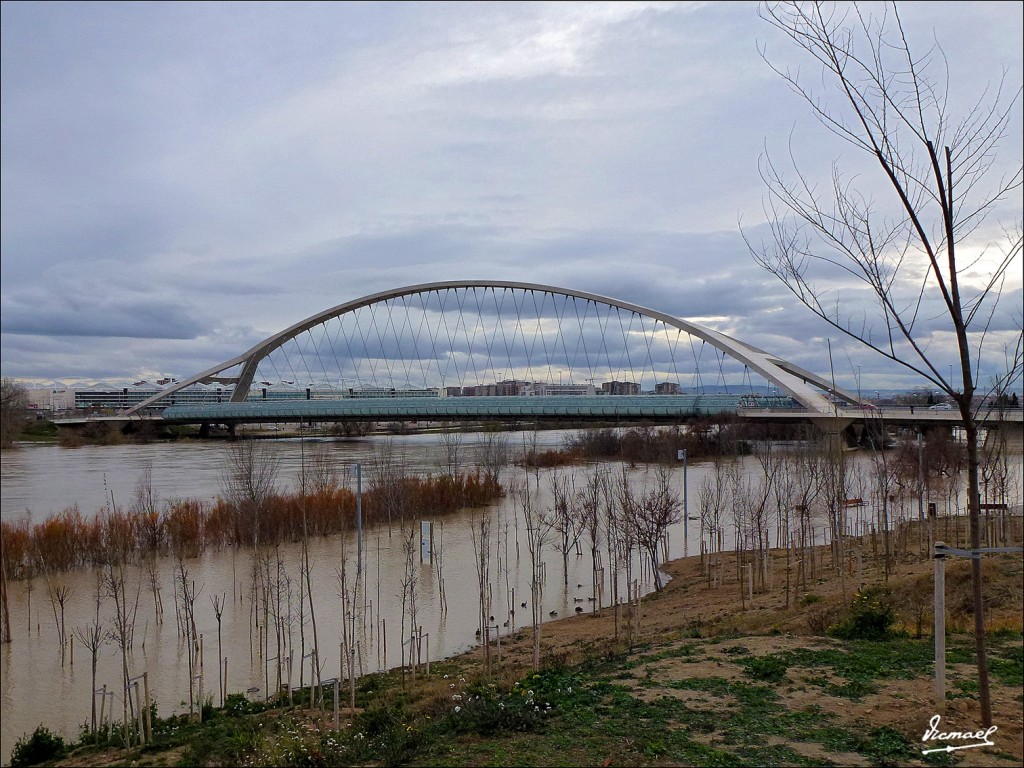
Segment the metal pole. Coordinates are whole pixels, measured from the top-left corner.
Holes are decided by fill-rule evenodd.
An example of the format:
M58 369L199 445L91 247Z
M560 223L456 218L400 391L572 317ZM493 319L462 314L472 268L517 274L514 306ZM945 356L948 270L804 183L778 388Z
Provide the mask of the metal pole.
M923 454L923 434L919 431L917 437L918 459L919 504L919 522L924 522L924 477Z
M362 502L361 479L361 464L355 464L356 472L357 496L357 557L357 577L361 575L362 569Z
M687 449L682 449L683 463L683 511L684 533L684 557L688 555L688 460Z
M935 695L938 714L944 714L945 710L945 576L945 555L943 542L935 542L934 547L934 632L935 654Z

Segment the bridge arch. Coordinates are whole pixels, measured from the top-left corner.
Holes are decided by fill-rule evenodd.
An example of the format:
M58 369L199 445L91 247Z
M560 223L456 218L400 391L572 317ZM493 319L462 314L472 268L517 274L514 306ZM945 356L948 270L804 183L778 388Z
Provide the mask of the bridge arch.
M584 317L592 306L597 311L630 313L630 330L623 330L624 337L638 332L632 330L632 318L640 318L640 326L649 321L700 340L764 378L812 412L829 413L835 410L829 395L854 403L860 401L853 393L837 388L826 380L783 359L717 331L662 312L625 301L593 293L528 282L464 280L423 283L379 292L348 301L314 314L265 339L241 354L177 383L123 413L129 416L154 406L192 385L216 383L235 385L229 401L238 403L248 398L261 365L276 352L318 327L325 327L321 339L329 339L327 324L340 318L355 316L360 310L394 306L399 301L408 308L407 300L418 296L424 314L438 297L453 295L460 317L475 307L468 303L472 294L478 311L483 312L477 292L492 292L490 310L503 306L505 296L498 302L497 291L533 296L535 308L537 293L554 304L554 296L572 303L577 313L575 319L581 324L580 339L584 338L577 302L585 302ZM351 349L353 339L365 349L369 336L377 335L383 355L387 345L379 327L372 331L361 328L347 340ZM466 345L479 345L475 324L473 338L466 332ZM307 345L319 359L321 352L312 336ZM384 328L396 331L389 308ZM497 343L497 330L489 340L485 329L482 344ZM525 298L517 305L513 296L512 305L518 311L525 308ZM558 324L567 319L556 311L554 315ZM527 342L525 331L520 330L522 344ZM427 337L437 346L438 335ZM608 342L602 338L598 343L606 347ZM506 349L509 342L502 329ZM448 341L453 342L448 328Z

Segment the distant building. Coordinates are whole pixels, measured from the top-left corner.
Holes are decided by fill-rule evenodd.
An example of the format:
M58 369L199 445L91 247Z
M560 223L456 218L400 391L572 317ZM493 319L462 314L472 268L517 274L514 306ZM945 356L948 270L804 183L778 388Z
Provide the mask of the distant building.
M528 396L592 396L596 394L596 390L593 384L548 384L539 382L535 382L529 386L525 393Z
M637 382L614 381L601 383L602 394L613 395L640 395L640 386Z
M681 394L681 389L678 383L672 382L664 382L655 385L655 394L662 395L676 395Z
M152 385L148 382L139 382L132 386L114 387L102 383L73 390L73 407L77 409L96 410L122 410L138 405L146 400L159 394L164 387ZM166 401L154 407L161 408L173 405L222 403L230 400L234 388L217 385L209 385L195 384L169 395Z

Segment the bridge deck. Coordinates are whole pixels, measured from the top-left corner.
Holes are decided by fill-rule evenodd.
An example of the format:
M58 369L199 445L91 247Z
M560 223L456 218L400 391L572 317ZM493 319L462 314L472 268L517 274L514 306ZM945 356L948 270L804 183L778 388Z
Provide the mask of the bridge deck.
M400 397L350 398L335 400L252 400L240 403L170 406L161 413L165 421L181 423L226 423L365 420L440 420L535 419L591 420L678 419L701 415L734 414L749 421L819 421L837 419L861 422L878 420L891 425L954 425L960 422L959 411L899 408L873 409L839 408L832 414L817 413L798 407L781 407L787 399L779 398L779 407L769 408L742 407L747 399L741 395L710 394L706 395L654 395L491 397ZM1020 409L1003 413L985 412L978 415L983 423L999 421L1020 425L1022 417Z
M583 396L400 398L352 398L336 400L273 400L203 405L174 405L163 410L163 418L168 421L197 423L264 422L287 421L377 420L391 419L412 420L509 419L671 419L697 415L735 413L741 397L737 395L664 396L650 395L622 396Z

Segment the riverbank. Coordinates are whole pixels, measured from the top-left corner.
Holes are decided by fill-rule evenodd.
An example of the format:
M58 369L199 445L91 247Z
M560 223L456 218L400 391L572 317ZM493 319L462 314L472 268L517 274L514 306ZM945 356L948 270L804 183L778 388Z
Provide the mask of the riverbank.
M711 588L699 557L678 559L665 566L673 578L662 593L645 597L638 606L581 615L542 625L542 671L532 670L532 633L528 628L491 645L488 675L483 649L431 666L430 676L399 671L366 676L357 682L355 718L350 719L342 691L341 731L333 731L330 711L281 709L249 714L258 707L237 696L227 712L210 708L202 728L182 717L157 722L155 744L142 750L79 749L59 765L341 765L360 764L465 765L1008 765L1024 760L1021 565L1020 555L989 557L985 566L994 720L993 747L921 755L923 749L964 743L921 740L937 710L933 697L930 599L932 562L908 555L886 575L867 557L860 572L862 586L887 587L895 614L894 636L874 641L828 637L824 631L848 618L858 575L848 566L841 575L828 565L828 548L817 548L822 563L806 590L790 590L787 608L784 552L775 551L773 589L741 596L732 561L726 557L723 583ZM947 702L941 730L977 731L981 726L974 669L966 564L953 562L947 569Z

